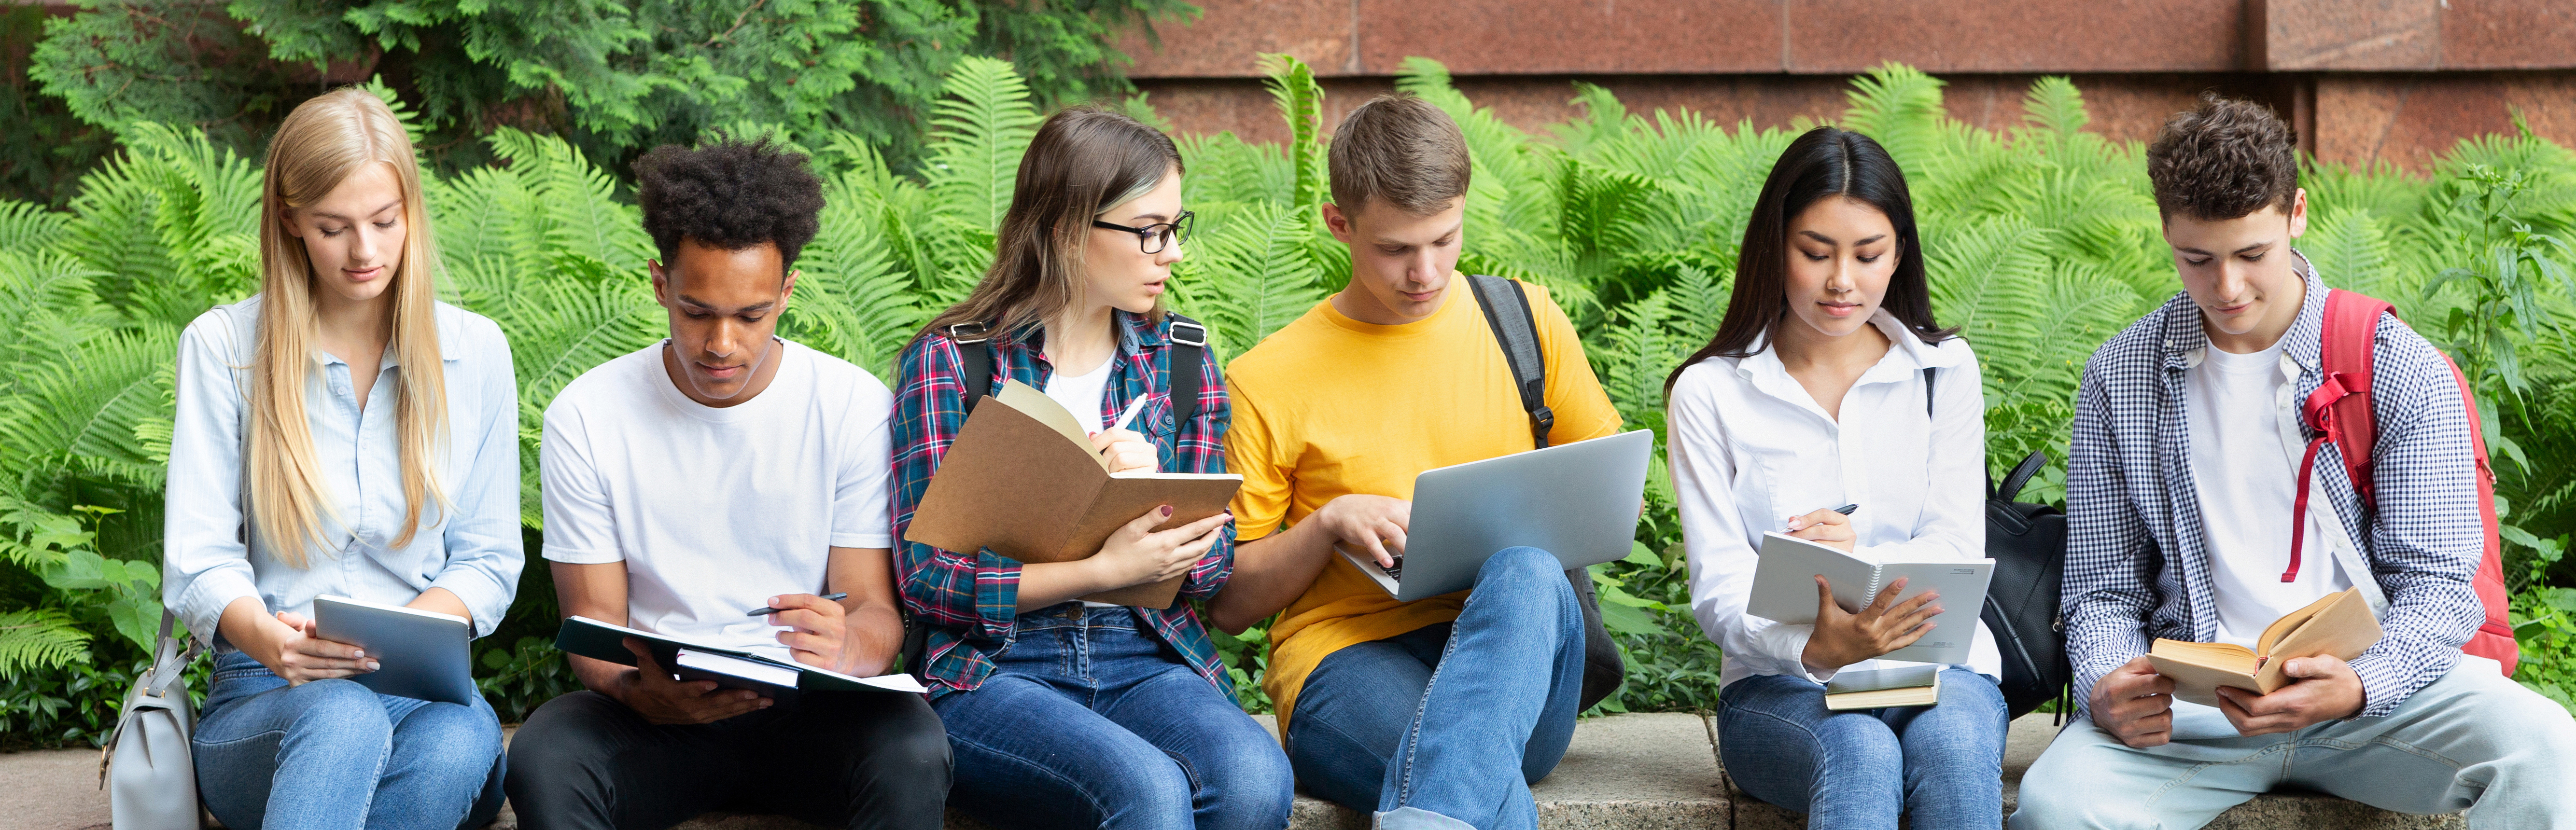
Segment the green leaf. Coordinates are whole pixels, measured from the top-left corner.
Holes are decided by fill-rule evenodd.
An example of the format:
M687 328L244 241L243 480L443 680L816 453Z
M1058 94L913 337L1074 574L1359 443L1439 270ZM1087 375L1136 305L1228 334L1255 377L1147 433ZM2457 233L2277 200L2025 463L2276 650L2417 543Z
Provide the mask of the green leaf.
M1632 542L1632 548L1629 554L1620 561L1645 566L1661 567L1664 563L1655 553L1641 541Z

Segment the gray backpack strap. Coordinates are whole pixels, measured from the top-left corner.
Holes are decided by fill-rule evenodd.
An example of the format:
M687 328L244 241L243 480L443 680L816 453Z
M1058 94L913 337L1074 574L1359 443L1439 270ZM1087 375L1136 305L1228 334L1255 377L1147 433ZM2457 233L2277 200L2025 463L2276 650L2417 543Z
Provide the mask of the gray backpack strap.
M1553 411L1544 403L1545 370L1533 313L1523 287L1516 281L1494 276L1468 275L1467 279L1482 308L1487 322L1506 358L1524 409L1531 418L1534 443L1537 448L1549 447L1548 435L1554 424Z

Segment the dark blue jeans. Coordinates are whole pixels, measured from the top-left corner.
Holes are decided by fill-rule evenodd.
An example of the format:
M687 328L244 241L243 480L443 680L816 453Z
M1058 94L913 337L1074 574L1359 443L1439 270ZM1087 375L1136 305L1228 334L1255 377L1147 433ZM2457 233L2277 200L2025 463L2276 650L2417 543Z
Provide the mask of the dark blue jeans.
M1824 708L1824 687L1802 677L1775 675L1750 676L1724 688L1719 696L1719 746L1726 772L1744 791L1768 803L1808 814L1809 829L1896 828L1900 811L1911 815L1910 826L1919 830L1996 827L2002 821L2000 776L2009 711L1995 681L1961 667L1944 668L1938 705L1835 712Z
M1321 662L1302 685L1289 726L1288 746L1299 780L1314 794L1359 811L1374 812L1382 828L1535 828L1535 805L1527 788L1551 772L1570 743L1582 687L1584 636L1581 609L1556 558L1542 550L1524 547L1503 550L1486 561L1456 621L1338 650Z
M401 828L431 830L480 827L492 821L502 803L502 734L494 711L479 697L469 706L381 695L347 679L320 680L293 686L244 653L218 654L206 705L191 737L199 788L204 805L228 827L238 830L303 830L307 828Z
M1167 647L1127 608L1090 608L1068 602L1019 617L1016 638L997 656L997 670L975 690L947 693L933 703L951 738L956 768L950 804L999 829L1098 828L1102 830L1278 830L1288 823L1295 781L1276 739Z

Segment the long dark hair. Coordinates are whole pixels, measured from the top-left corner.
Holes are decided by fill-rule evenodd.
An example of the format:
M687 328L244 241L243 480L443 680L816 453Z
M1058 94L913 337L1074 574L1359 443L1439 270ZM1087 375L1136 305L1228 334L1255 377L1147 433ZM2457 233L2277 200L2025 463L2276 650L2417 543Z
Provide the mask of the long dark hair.
M1667 395L1684 370L1712 356L1750 357L1786 320L1787 227L1792 219L1818 201L1838 195L1874 206L1888 218L1896 235L1898 262L1880 306L1927 344L1954 337L1956 328L1943 329L1935 321L1915 217L1902 171L1878 142L1860 133L1824 126L1803 133L1782 154L1769 175L1746 226L1728 309L1711 341L1675 368L1664 385Z
M1056 113L1041 125L1021 159L1009 209L999 225L994 262L965 299L936 316L916 337L945 331L954 324L991 323L995 334L1005 333L1041 319L1072 302L1077 295L1084 246L1097 214L1152 190L1166 174L1183 168L1173 140L1157 129L1129 117L1094 106L1076 106ZM1159 320L1160 302L1152 313Z

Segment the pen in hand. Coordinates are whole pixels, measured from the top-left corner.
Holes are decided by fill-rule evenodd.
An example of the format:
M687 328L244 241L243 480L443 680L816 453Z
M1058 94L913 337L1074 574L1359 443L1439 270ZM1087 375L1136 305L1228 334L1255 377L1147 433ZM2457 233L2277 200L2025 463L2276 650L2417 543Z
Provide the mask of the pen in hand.
M1138 395L1121 413L1109 428L1111 430L1123 430L1128 428L1139 415L1148 399L1146 395Z
M746 616L757 617L771 614L780 613L782 609L764 607L746 613ZM845 592L819 595L818 599L826 601L838 601L844 599L849 595Z
M1847 504L1834 508L1834 512L1848 516L1854 513L1859 506L1855 504ZM1787 521L1787 530L1794 532L1802 528L1798 517L1793 516Z

